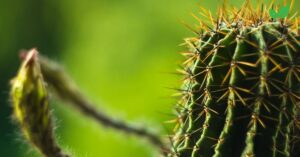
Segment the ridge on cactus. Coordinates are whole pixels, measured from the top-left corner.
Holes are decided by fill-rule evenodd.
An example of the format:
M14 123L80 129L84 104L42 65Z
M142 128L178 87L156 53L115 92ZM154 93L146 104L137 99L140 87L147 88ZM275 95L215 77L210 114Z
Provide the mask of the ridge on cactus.
M247 0L240 9L226 7L226 2L218 11L217 17L213 18L211 12L201 7L201 15L210 20L209 25L196 16L202 30L195 32L198 36L184 40L188 50L182 54L187 58L183 63L184 68L178 71L184 75L183 84L181 90L181 98L176 106L177 115L175 132L172 138L173 149L169 154L170 157L299 157L300 123L299 117L300 97L300 50L299 19L296 14L289 13L289 17L274 19L269 14L270 8L278 11L279 7L273 4L266 5L261 2L255 7ZM293 7L293 0L289 6Z

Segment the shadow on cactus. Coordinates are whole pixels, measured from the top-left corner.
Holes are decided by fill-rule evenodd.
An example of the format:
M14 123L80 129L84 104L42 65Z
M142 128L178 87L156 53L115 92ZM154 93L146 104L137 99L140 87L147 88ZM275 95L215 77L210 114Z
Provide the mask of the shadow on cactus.
M300 116L299 112L300 102L300 52L299 19L296 14L289 13L288 17L275 19L269 14L271 8L274 15L280 8L273 4L266 5L260 2L254 8L248 0L238 9L226 6L226 0L219 10L215 19L209 10L201 8L201 19L195 16L199 23L200 31L194 31L197 36L185 39L185 44L189 50L183 53L186 58L179 73L184 75L183 84L180 93L181 97L175 108L177 112L176 124L174 135L170 135L170 145L159 135L153 134L145 128L136 128L122 121L115 120L94 108L92 104L87 100L76 86L60 67L55 63L42 57L38 57L36 50L32 50L24 56L24 62L17 77L12 81L11 96L14 104L15 118L20 125L26 138L46 157L55 157L70 156L63 153L55 140L48 103L47 91L44 81L50 86L53 92L63 100L71 104L84 114L94 119L103 125L144 138L157 147L161 152L161 156L179 157L300 157ZM204 18L208 19L209 23L205 22ZM290 7L294 6L292 1Z

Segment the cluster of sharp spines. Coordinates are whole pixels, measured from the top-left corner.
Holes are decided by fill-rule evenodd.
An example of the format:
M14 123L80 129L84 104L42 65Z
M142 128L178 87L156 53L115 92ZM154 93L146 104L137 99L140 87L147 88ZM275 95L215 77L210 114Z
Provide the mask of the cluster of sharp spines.
M231 17L220 15L216 21L210 18L214 26L210 27L200 22L204 29L197 33L199 37L184 39L189 51L182 54L187 58L183 63L184 69L179 71L184 75L184 81L182 89L182 98L177 105L179 113L177 120L179 128L173 138L174 147L171 156L187 157L191 156L216 157L232 155L249 157L254 156L295 156L294 145L299 141L298 132L299 124L297 114L299 106L300 94L296 91L300 84L300 52L298 20L293 16L289 19L275 20L270 18L266 13L267 7L254 13L249 13L254 10L247 4L241 14L234 10L231 14L237 17ZM232 138L233 134L241 135L240 140ZM207 17L211 17L211 13L203 10L202 14L207 13ZM263 144L267 144L268 149L263 150ZM229 49L232 54L226 54Z

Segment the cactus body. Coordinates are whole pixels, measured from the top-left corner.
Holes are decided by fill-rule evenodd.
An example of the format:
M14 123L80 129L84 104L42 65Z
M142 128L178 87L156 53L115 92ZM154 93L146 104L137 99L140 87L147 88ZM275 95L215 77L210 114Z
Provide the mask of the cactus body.
M185 41L190 51L183 53L188 59L183 63L184 67L180 72L185 75L183 85L181 90L182 96L176 108L178 115L178 127L172 139L173 145L172 157L296 157L300 155L297 151L298 131L298 109L300 101L300 48L298 30L298 21L291 18L281 19L271 19L268 13L268 7L259 7L254 10L250 4L246 3L240 10L233 9L229 11L224 8L220 9L217 20L211 20L213 28L201 23L203 29L198 37L190 38ZM204 14L211 18L210 12L204 10Z

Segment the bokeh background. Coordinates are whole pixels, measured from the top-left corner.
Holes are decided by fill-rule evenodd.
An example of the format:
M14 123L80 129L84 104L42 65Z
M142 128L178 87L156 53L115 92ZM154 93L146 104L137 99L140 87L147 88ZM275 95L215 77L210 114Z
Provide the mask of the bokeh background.
M35 47L44 55L61 63L81 88L84 93L104 111L117 118L122 118L127 120L166 134L171 127L162 123L172 118L172 107L177 100L169 96L175 92L169 88L180 86L180 77L172 74L178 66L182 58L179 54L184 48L179 46L185 37L193 36L193 33L183 26L182 21L193 26L196 22L189 13L197 13L199 4L214 11L223 0L103 0L0 0L0 157L39 157L40 155L28 147L20 135L18 129L12 122L10 116L12 112L9 103L8 93L9 89L9 80L16 74L19 63L18 53L20 49L28 49ZM83 116L76 110L67 105L55 100L52 102L53 112L56 118L57 130L57 135L62 146L70 151L77 157L151 157L157 155L155 149L145 141L132 136L125 135L98 125L92 120ZM230 4L240 6L243 0L228 0ZM299 9L300 3L296 1L295 10ZM278 1L281 5L283 1Z

